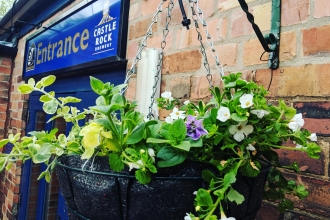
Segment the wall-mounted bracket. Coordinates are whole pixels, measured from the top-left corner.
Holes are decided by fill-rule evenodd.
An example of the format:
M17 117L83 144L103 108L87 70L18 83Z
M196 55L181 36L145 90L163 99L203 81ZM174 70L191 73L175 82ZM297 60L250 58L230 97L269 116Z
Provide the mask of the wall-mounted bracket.
M269 52L269 68L273 69L277 69L279 66L279 57L280 35L280 29L281 9L281 0L272 0L272 5L271 24L271 28L270 33L265 35L264 37L259 28L254 22L254 18L252 14L248 11L248 6L245 0L238 0L243 10L246 14L249 21L251 23L254 30L261 44L266 52Z

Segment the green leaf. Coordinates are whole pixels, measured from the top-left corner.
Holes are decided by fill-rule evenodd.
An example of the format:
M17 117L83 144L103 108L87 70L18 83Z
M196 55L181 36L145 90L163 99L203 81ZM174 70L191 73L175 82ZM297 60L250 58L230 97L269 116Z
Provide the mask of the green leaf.
M96 94L101 95L101 93L104 87L104 83L100 80L94 77L90 76L90 83L91 87Z
M231 202L235 201L238 206L240 204L245 200L243 195L242 195L237 191L232 188L231 188L227 195L227 196L230 202L231 200Z
M210 183L212 179L218 178L210 171L208 170L203 170L202 173L202 177L205 181Z
M48 143L44 143L38 151L32 158L33 162L36 163L40 163L48 161L50 159L52 150L54 148L52 144Z
M30 94L34 89L34 87L28 84L23 84L18 87L18 91L22 94Z
M200 139L196 140L196 141L191 139L189 140L190 144L190 147L203 147L203 141L201 137Z
M53 100L44 103L43 106L43 110L48 114L54 114L57 110L58 106L58 102L55 99L51 99Z
M39 100L41 101L39 102L47 102L53 100L53 97L48 95L42 95Z
M196 199L197 205L201 206L202 207L209 207L213 206L213 201L211 196L209 192L204 189L199 189L197 192Z
M294 204L291 200L285 199L284 199L279 203L278 208L278 210L282 213L286 212L288 210L292 210L294 208Z
M308 154L309 157L315 159L319 159L320 157L321 150L320 146L313 142L311 142L307 144L307 148Z
M115 103L121 106L125 105L124 104L123 97L121 94L114 94L111 100L111 103Z
M303 199L307 197L308 196L308 192L305 188L304 185L299 185L295 190L297 194L297 196L301 199Z
M179 120L174 121L172 125L170 126L169 130L169 134L172 140L177 141L175 142L180 142L184 140L186 136L187 130L186 131L186 126L183 120L181 119L177 119Z
M8 157L0 157L0 171L2 171L4 169L8 159Z
M284 115L286 118L291 119L294 117L296 113L296 109L292 107L287 107L285 110Z
M172 147L164 147L157 153L157 157L162 159L165 161L160 161L157 163L158 167L167 167L174 166L183 162L186 158L186 154L180 151L179 151Z
M105 118L99 118L94 121L96 123L103 126L109 130L110 130L111 126L108 118L104 117Z
M236 176L234 172L233 171L229 171L231 172L226 173L224 177L224 185L223 187L225 191L231 184L236 182Z
M188 141L183 141L180 143L175 145L171 145L175 148L176 148L189 152L190 148L190 142Z
M261 166L259 162L257 161L253 161L253 162L258 169L259 170L257 170L251 166L251 165L250 161L246 161L240 168L240 170L244 176L253 177L255 177L259 175Z
M140 169L136 171L135 174L137 180L142 184L148 184L150 182L151 178L151 176L149 172L147 171L143 171Z
M225 83L225 88L232 88L236 86L236 82L228 82L230 83Z
M41 79L42 85L45 87L50 85L54 83L56 79L56 77L54 75L50 75Z
M35 80L32 78L31 77L28 81L28 84L34 87L35 85Z
M145 123L141 124L133 131L131 135L129 135L129 136L126 143L129 144L135 144L139 142L143 139L144 130L145 126Z
M0 148L1 148L9 142L9 140L7 139L3 139L1 140L0 141Z
M231 119L235 120L233 121L242 122L248 120L247 116L242 116L236 113L234 113L230 115Z
M45 171L43 171L39 176L37 180L39 180L43 178L44 177L47 183L48 182L49 184L51 177L51 175L49 171L47 170Z
M105 106L97 106L89 107L90 109L99 113L101 113L105 115L109 113L110 111L111 106L109 105Z
M109 160L110 168L115 171L119 172L123 170L124 168L124 164L122 160L121 159L118 154L112 153L109 156Z
M66 96L68 97L65 97L65 103L76 103L81 102L81 99L74 97L70 96Z
M147 143L168 143L172 141L170 140L162 139L152 138L148 138L147 141Z

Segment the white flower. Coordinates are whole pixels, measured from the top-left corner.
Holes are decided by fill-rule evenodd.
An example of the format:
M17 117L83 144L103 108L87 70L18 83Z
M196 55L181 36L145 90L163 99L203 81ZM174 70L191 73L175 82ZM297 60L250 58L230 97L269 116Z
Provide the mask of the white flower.
M193 195L197 195L197 191L195 191L194 190Z
M233 217L226 217L226 216L224 212L221 212L221 216L220 220L237 220Z
M227 121L230 117L230 112L229 108L221 106L217 113L217 119L221 121L222 122L223 122Z
M288 125L290 129L295 132L295 131L300 129L304 124L304 120L302 118L302 114L300 113L298 114L296 114L290 121Z
M179 111L178 108L174 107L176 108L174 108L172 113L170 113L170 117L173 119L180 119L178 118L184 119L186 117L184 113L184 111Z
M240 98L239 100L241 104L242 109L243 108L247 108L252 106L253 104L253 95L251 94L243 94Z
M316 133L312 133L308 138L312 141L317 141L317 138Z
M155 153L153 149L151 148L149 148L148 151L149 156L152 158L153 162L155 162Z
M186 217L185 215L184 220L192 220L192 217L191 219L190 214L186 213Z
M184 105L188 105L190 102L191 101L187 100L184 102Z
M301 149L306 150L307 150L307 147L303 147L302 145L298 144L296 144L296 148L299 149L303 148Z
M234 135L234 139L239 142L241 142L244 138L246 136L253 132L253 126L251 125L246 125L247 123L247 121L242 122L238 123L240 124L234 125L229 126L229 130L230 134Z
M172 117L168 116L165 118L165 122L170 123L168 124L172 124L174 120L173 119Z
M261 119L262 117L263 119L264 115L268 115L270 113L268 111L264 110L251 110L250 112L253 114L257 115L257 117Z
M168 102L173 100L172 93L170 92L166 92L166 91L162 93L161 96L162 97L165 99L166 99L167 103Z
M127 163L129 166L129 170L130 172L133 168L138 169L139 169L143 166L143 162L140 160L139 160L135 163L131 162L127 162Z
M254 151L256 150L254 146L250 144L248 144L248 146L246 148L247 150Z

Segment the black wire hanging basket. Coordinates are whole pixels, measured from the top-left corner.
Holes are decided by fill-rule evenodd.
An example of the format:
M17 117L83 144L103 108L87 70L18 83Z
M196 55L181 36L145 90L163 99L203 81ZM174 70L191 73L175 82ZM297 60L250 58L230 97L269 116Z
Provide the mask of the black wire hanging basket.
M60 186L67 205L70 220L156 220L182 220L187 213L191 212L195 212L194 207L195 192L200 188L207 188L208 184L202 180L202 171L205 170L215 171L214 167L205 163L190 161L186 161L179 165L169 168L159 169L157 175L153 176L151 182L146 185L138 184L133 171L129 172L127 169L119 173L115 172L109 168L108 157L97 157L93 160L85 161L81 160L79 155L75 156L64 156L58 159L57 164L56 171ZM229 216L233 216L238 220L250 220L254 219L261 205L264 186L270 166L266 164L256 178L248 178L241 175L237 175L237 180L233 187L244 196L245 200L242 204L229 203L224 206Z

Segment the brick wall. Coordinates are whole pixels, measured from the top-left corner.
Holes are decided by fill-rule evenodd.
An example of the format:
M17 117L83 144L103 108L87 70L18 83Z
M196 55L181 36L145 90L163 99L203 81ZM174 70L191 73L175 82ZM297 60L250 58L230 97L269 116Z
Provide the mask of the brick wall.
M309 198L298 203L294 211L283 214L278 213L272 204L265 201L258 217L259 220L272 219L330 219L329 154L329 109L328 102L330 91L330 53L330 5L329 0L282 0L280 63L280 68L274 71L269 98L271 100L281 98L298 108L306 117L306 127L319 134L319 143L323 148L321 160L313 161L298 154L283 151L279 152L284 163L288 163L297 159L304 171L301 175L293 177L299 179L307 186L311 193ZM270 83L271 73L266 62L258 60L263 50L237 1L238 0L199 0L199 6L203 10L215 47L218 51L220 61L225 67L226 73L242 71L247 79L253 79L267 88ZM167 37L162 78L161 91L171 91L175 97L193 100L206 99L210 98L203 62L203 58L199 52L199 44L193 24L188 31L181 26L181 16L178 2L174 1L175 6L172 12L170 31ZM22 119L23 107L29 98L16 92L18 87L22 82L22 70L25 40L32 32L18 40L18 53L14 61L11 87L8 89L10 70L13 62L9 59L0 57L0 124L4 122L8 97L10 109L8 124L8 132L13 133L20 132L25 135L25 123ZM137 47L143 38L160 1L154 0L130 0L131 4L130 10L127 58L130 64L137 51ZM15 164L10 171L1 173L0 197L2 213L0 213L0 219L14 219L13 215L17 209L21 164ZM256 23L266 34L270 27L270 0L248 0L250 11L254 14ZM160 47L163 30L166 20L168 0L167 0L153 28L153 34L148 41L148 47ZM220 82L219 74L214 66L215 62L208 49L207 53L213 76L213 83L218 86ZM135 98L136 79L133 77L126 95L131 99ZM46 26L65 10L82 1L76 0L69 6L56 14L42 25ZM188 1L184 0L187 15L191 19L191 13L188 6ZM3 137L4 127L0 125L0 138ZM5 91L9 89L11 93L9 98ZM206 34L202 34L204 41Z
M329 105L330 89L330 0L282 0L280 56L280 68L274 71L269 96L270 101L281 98L296 107L305 117L305 128L309 129L319 135L318 142L322 148L321 160L312 160L303 155L285 151L279 151L283 164L298 161L304 172L298 176L290 176L303 182L311 193L306 200L297 202L295 209L282 215L274 209L274 204L265 201L257 219L263 220L288 219L330 219L329 157L330 125ZM271 78L271 71L268 67L267 61L260 61L260 56L264 51L237 0L199 0L199 5L204 13L204 18L207 22L209 31L214 40L214 44L219 53L220 62L224 65L225 72L242 72L246 78L253 79L267 88ZM181 24L182 18L179 7L178 2L174 1L174 7L165 50L164 64L162 74L161 92L166 91L171 91L175 97L193 100L206 99L210 97L202 56L199 52L199 44L196 31L193 25L187 31ZM130 65L137 51L137 47L143 38L160 1L140 0L131 0L129 36L127 57ZM268 33L270 26L271 0L247 0L250 11L255 17L255 21L264 33ZM147 46L160 48L163 30L166 20L168 0L166 2L156 24L153 29L153 34L147 42ZM208 59L211 65L214 85L220 85L219 74L214 66L215 62L208 49ZM136 78L132 78L126 96L130 99L135 99ZM187 0L183 0L187 14L191 20L191 12ZM168 112L162 112L161 117L167 116ZM267 53L263 58L267 58ZM205 43L205 34L203 38Z

